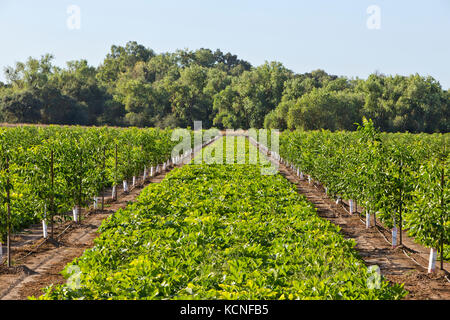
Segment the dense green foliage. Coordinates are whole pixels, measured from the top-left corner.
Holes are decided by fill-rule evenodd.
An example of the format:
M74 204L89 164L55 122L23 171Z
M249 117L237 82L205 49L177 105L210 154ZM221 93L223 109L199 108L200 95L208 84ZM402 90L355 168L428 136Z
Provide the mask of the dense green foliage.
M6 234L6 212L7 192L8 188L10 192L11 222L12 230L17 230L41 219L50 219L50 212L54 214L68 212L74 205L82 205L89 202L103 190L144 171L144 166L149 167L163 162L170 158L172 149L176 142L171 141L171 130L129 128L125 129L107 128L51 127L28 127L0 128L0 193L0 241ZM117 170L115 166L115 151L117 145ZM52 154L53 156L53 185L51 174Z
M73 262L64 272L70 281L65 285L49 288L42 299L399 299L406 293L400 285L391 286L383 280L378 288L369 288L371 274L353 248L354 242L343 237L335 225L318 217L312 205L296 192L296 188L280 175L261 175L260 166L245 164L191 164L171 172L161 183L151 185L143 190L136 202L117 212L103 223L100 236L95 241L95 246ZM248 146L246 154L236 150L235 159L248 158Z
M423 244L441 250L442 246L450 244L450 221L449 217L450 191L448 182L450 163L450 134L434 134L380 133L376 131L371 121L364 120L364 125L358 128L357 132L341 132L319 131L305 132L299 131L282 133L280 139L280 155L324 185L330 194L355 200L389 227L394 225L409 229L410 234Z
M174 53L158 53L134 42L130 42L123 46L113 46L100 66L92 67L84 60L68 62L66 68L55 67L52 63L52 56L47 54L38 59L31 58L6 69L7 85L0 84L0 122L25 123L102 125L168 127L193 127L193 120L201 120L205 129L213 126L221 128L252 128L303 129L356 130L355 122L361 122L362 116L373 119L375 126L384 131L437 132L449 132L450 92L443 90L435 78L416 75L400 76L370 75L367 80L334 76L320 70L302 74L296 74L278 62L267 62L257 68L229 53L225 54L218 50L200 49L195 51L179 50Z

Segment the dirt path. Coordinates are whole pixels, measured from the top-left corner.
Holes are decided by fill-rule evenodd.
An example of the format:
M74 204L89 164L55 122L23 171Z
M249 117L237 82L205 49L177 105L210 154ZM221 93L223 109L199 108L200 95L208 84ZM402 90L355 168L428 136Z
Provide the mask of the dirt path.
M64 283L65 280L60 273L67 264L77 257L81 256L85 250L93 246L93 241L98 235L97 231L103 220L118 210L126 207L128 203L134 201L144 187L151 183L157 183L161 181L168 171L149 179L145 184L141 184L134 188L127 194L118 197L118 201L112 202L106 205L104 211L93 212L86 216L78 226L72 222L68 223L69 230L60 237L56 243L47 242L32 253L25 248L16 249L13 253L13 261L22 258L24 254L29 254L26 258L21 261L19 265L15 266L13 270L7 271L3 266L3 271L0 275L0 299L5 300L12 300L25 299L29 296L35 295L37 296L42 293L41 288L53 283L56 284ZM34 241L42 244L42 238ZM63 225L58 228L60 229L66 225Z
M21 299L42 294L41 288L45 287L51 284L60 284L66 282L60 273L67 263L82 255L85 250L93 246L93 241L98 235L97 230L104 219L134 200L148 183L159 183L165 176L165 172L152 178L146 183L131 190L129 194L119 196L119 200L109 204L105 211L98 211L87 215L78 226L70 222L58 226L56 234L66 229L68 230L59 238L57 243L44 242L37 250L36 248L42 241L38 232L32 228L30 238L24 237L23 247L16 247L14 251L13 260L23 260L10 271L0 266L0 299L4 300ZM303 194L317 209L318 214L324 218L339 226L344 236L355 240L357 250L367 265L378 265L383 275L390 281L405 284L405 289L411 293L405 299L450 299L450 283L446 280L443 271L429 276L426 270L418 265L404 254L402 248L392 249L380 233L374 228L366 229L357 215L350 215L339 205L324 195L324 193L305 181L300 181L296 174L281 163L279 169L282 175L297 186L299 193ZM415 250L410 254L417 259L424 258L419 263L426 266L426 260L422 254L427 251L405 237L405 244Z
M279 172L292 183L296 185L299 193L305 196L317 209L318 215L339 226L344 236L356 240L356 249L367 265L378 265L382 274L391 282L404 283L409 294L405 299L441 299L450 300L450 284L445 277L447 273L439 270L434 274L428 274L426 269L422 267L405 255L402 249L406 251L423 266L428 266L424 254L427 250L414 242L404 234L404 241L405 247L393 249L391 246L375 227L367 229L358 215L350 215L341 205L337 205L335 201L329 198L320 190L306 181L301 181L295 172L280 163ZM387 238L389 235L384 234Z
M12 253L12 261L16 262L13 268L8 269L4 266L0 266L0 300L19 300L26 299L31 296L38 296L42 294L42 288L54 284L61 284L66 281L60 273L69 262L82 255L85 250L93 247L93 241L98 235L97 231L104 219L120 209L125 207L134 200L147 185L161 182L167 173L176 167L180 167L184 164L180 164L154 176L145 181L138 181L138 185L127 194L119 194L117 202L107 198L105 202L105 210L93 210L87 213L79 224L71 222L63 223L55 227L55 235L64 232L56 241L44 241L40 225L32 226L25 232L15 237L16 241ZM214 141L202 146L205 147Z

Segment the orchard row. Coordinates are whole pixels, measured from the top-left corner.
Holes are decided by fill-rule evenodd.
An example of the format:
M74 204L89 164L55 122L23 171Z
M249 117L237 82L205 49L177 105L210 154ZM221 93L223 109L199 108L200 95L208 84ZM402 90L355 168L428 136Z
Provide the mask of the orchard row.
M309 179L320 183L330 195L343 199L349 199L354 211L355 203L360 204L364 209L364 214L369 222L373 220L380 221L386 226L392 228L394 232L398 229L399 245L402 241L401 230L406 228L411 236L424 245L440 250L440 258L449 258L448 246L450 242L450 224L449 213L450 195L448 182L450 163L449 150L450 134L438 134L380 133L375 130L371 121L365 121L356 132L303 131L283 132L280 136L280 157L302 175L307 175Z
M66 284L48 288L42 299L290 299L398 299L407 294L401 285L391 285L365 266L354 248L354 241L344 239L338 227L318 216L313 206L297 193L295 186L279 174L262 175L260 165L238 164L199 164L193 163L170 172L161 183L150 185L142 191L136 202L106 219L100 229L101 233L92 249L88 250L65 269ZM250 157L249 153L257 151L247 140L245 150L221 140L203 150L205 154L214 156L218 150L225 150L223 162L232 154L237 162Z
M149 176L171 159L171 152L176 142L171 141L171 130L127 128L88 128L51 126L51 127L31 127L0 128L0 241L5 239L7 233L19 230L39 220L52 221L53 217L72 210L76 211L80 208L89 204L108 189L113 188L113 196L117 197L117 186L123 183L126 192L128 188L127 181L136 181L136 177L143 173Z

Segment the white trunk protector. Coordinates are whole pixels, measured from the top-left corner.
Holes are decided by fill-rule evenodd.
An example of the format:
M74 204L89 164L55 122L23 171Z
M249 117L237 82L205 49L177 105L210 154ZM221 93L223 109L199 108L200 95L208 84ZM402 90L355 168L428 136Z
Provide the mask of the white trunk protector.
M73 218L74 222L78 222L79 218L79 207L77 206L76 205L73 209Z
M430 251L429 260L428 273L433 273L435 270L437 254L437 250L433 248L431 248Z
M394 249L397 245L397 232L398 232L396 227L393 227L392 232L392 246Z

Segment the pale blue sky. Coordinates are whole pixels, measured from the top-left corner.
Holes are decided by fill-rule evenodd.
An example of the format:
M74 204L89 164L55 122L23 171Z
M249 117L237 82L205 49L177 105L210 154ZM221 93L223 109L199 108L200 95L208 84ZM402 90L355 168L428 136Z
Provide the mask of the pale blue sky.
M203 47L233 53L257 66L267 61L279 61L294 72L303 73L320 68L333 74L365 78L374 71L390 74L408 75L414 73L434 76L445 89L450 88L450 0L340 0L292 1L284 0L231 0L227 1L201 0L178 1L172 0L129 0L125 1L83 0L33 0L0 0L0 63L1 73L0 80L4 80L3 67L25 60L29 56L38 57L45 53L55 54L55 64L63 66L66 61L84 58L96 66L102 61L112 44L123 45L128 41L134 40L159 52L173 51L179 48L197 49ZM81 30L68 30L66 23L68 16L66 10L69 5L78 5L81 10ZM365 24L369 16L365 10L371 5L378 5L381 10L381 30L369 30Z

